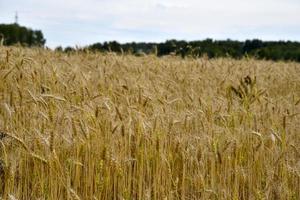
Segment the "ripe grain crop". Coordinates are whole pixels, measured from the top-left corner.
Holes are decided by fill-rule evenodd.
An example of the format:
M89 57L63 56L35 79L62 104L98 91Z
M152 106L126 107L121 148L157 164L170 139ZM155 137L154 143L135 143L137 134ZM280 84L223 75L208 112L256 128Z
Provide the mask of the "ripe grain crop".
M65 54L48 50L13 47L0 47L0 199L47 199L51 200L64 199L122 200L205 199L234 199L238 200L259 199L300 199L300 64L292 62L259 61L252 59L233 60L229 58L211 59L201 58L197 59L189 58L183 59L172 56L163 57L122 55L81 52Z

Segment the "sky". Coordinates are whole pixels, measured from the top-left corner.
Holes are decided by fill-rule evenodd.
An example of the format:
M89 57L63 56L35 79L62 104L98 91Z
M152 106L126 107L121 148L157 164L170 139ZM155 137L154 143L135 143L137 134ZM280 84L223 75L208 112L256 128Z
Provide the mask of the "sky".
M208 38L217 39L226 39L241 40L258 38L264 40L285 40L300 41L300 0L0 0L0 23L13 23L15 20L15 13L18 13L18 23L35 29L42 30L47 41L46 46L53 48L57 46L83 46L94 43L115 40L121 42L141 41L150 42L160 42L169 39L200 40Z

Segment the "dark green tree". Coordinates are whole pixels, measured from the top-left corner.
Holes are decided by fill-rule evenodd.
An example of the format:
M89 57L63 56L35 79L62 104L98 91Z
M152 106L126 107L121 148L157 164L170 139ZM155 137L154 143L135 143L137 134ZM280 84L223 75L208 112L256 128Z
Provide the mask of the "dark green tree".
M44 46L46 41L44 37L42 32L39 30L33 30L29 28L24 27L15 23L13 24L0 24L0 35L2 36L4 45L9 45L20 44L24 46Z

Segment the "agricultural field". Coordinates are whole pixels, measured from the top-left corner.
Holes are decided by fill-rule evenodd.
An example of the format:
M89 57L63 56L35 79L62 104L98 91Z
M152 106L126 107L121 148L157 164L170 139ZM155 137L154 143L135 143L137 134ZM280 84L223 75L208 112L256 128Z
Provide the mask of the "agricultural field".
M228 58L208 59L204 57L196 59L167 56L159 58L153 55L144 56L122 55L107 53L76 52L67 54L38 48L0 47L0 199L23 200L37 199L54 200L60 199L91 200L165 200L181 199L250 200L278 199L300 200L300 64L293 62L260 61L249 58L238 60Z

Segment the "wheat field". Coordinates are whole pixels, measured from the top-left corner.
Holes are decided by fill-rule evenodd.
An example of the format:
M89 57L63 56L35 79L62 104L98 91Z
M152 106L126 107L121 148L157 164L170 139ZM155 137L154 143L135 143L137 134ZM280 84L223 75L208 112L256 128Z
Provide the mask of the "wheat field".
M123 55L80 52L67 54L38 48L32 49L17 47L0 47L0 199L21 200L41 199L50 200L65 199L86 200L142 200L209 199L248 200L279 199L300 200L300 64L292 62L282 62L260 61L248 58L235 60L229 58L209 59L204 57L196 59L190 58L183 59L172 56L158 58L153 55L137 57L130 55Z

